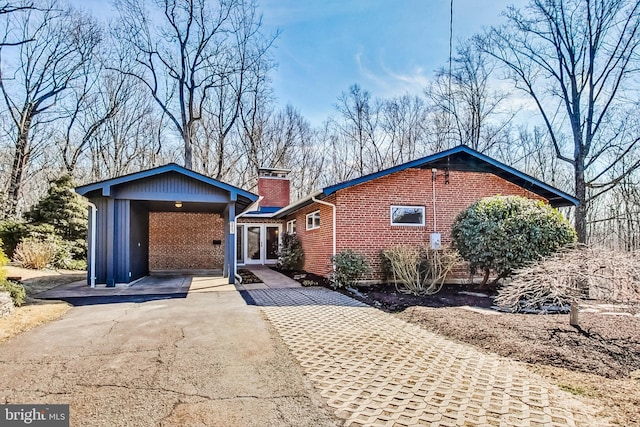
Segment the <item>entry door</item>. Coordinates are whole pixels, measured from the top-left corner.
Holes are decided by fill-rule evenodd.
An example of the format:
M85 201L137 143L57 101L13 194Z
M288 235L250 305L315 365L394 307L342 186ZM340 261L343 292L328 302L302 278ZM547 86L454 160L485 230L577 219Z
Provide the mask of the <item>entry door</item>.
M264 263L274 263L277 261L280 241L279 240L280 230L280 226L266 225L265 228L266 229L265 236L265 244Z
M262 250L263 246L262 237L263 235L261 226L246 226L246 233L245 244L246 252L245 259L247 264L262 264Z
M248 264L272 264L276 262L278 257L278 252L280 241L281 225L248 224L243 226L239 226L238 235L238 243L243 247L238 252L238 262Z

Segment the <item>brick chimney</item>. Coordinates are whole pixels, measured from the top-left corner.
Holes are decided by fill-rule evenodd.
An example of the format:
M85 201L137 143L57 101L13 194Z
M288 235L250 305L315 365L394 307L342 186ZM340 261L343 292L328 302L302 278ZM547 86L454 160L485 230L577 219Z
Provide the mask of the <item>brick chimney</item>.
M258 195L264 197L260 203L260 207L276 207L280 208L289 205L290 201L290 183L288 175L290 171L285 169L267 168L260 168L258 172Z

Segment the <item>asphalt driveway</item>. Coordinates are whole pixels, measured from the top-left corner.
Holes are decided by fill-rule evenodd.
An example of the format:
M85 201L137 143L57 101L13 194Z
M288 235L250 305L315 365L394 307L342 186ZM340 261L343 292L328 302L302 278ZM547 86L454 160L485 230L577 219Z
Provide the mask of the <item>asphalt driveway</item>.
M212 285L203 279L196 286L192 285L187 297L114 304L85 305L73 308L63 319L26 333L0 345L0 403L69 403L71 410L71 425L94 426L197 426L252 426L301 426L336 425L336 420L305 378L285 346L262 317L257 307L248 306L233 287Z

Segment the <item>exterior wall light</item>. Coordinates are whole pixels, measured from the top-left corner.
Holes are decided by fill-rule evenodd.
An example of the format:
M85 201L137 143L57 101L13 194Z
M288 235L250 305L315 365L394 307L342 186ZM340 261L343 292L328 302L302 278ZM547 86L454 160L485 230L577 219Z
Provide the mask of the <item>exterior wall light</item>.
M181 208L182 206L182 202L180 201L176 201L175 203L175 207L177 208Z

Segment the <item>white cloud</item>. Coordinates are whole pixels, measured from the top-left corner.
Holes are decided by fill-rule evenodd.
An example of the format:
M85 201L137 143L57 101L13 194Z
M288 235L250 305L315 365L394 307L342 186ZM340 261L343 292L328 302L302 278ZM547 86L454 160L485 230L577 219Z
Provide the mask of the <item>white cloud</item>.
M384 52L379 52L379 59L374 67L370 67L363 58L363 52L357 52L354 56L354 60L357 66L359 74L362 80L363 87L371 92L374 96L386 98L406 94L421 94L430 81L430 78L425 74L423 66L416 66L403 70L395 70L386 65L384 58Z

